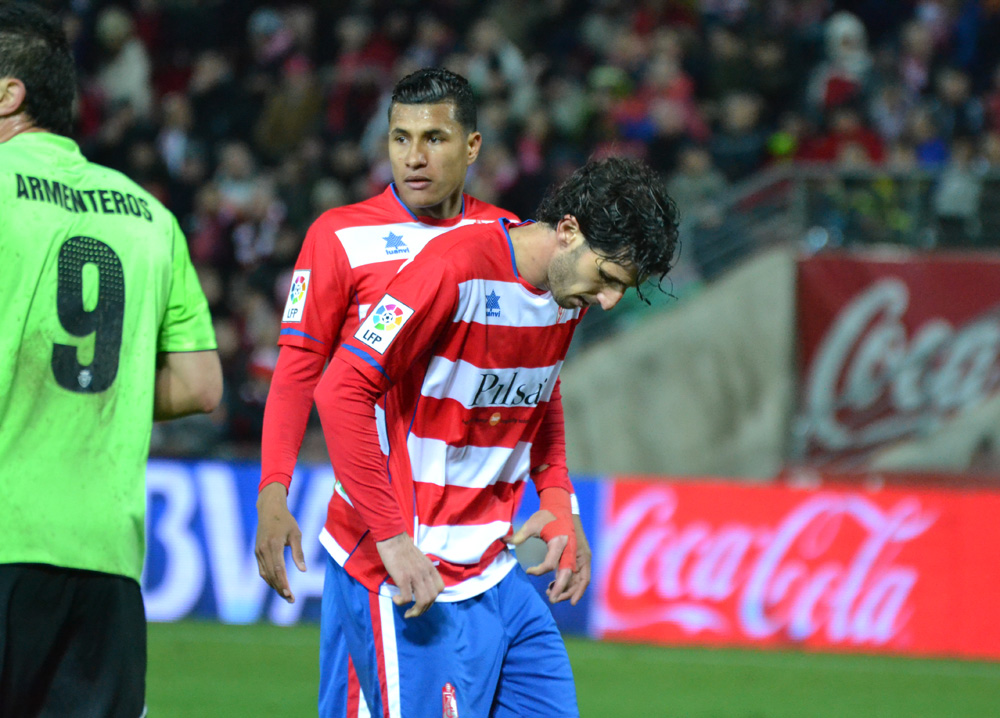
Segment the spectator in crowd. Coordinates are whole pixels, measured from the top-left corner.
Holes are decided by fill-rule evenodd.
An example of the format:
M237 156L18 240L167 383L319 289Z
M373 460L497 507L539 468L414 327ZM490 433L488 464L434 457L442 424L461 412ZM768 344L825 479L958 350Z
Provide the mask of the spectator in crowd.
M921 95L930 83L934 53L933 34L925 23L918 20L910 20L902 27L900 33L900 38L902 46L897 62L899 77L914 97Z
M914 148L919 167L932 170L941 168L948 161L949 148L946 140L937 125L933 113L925 106L919 106L912 111L909 118L908 127L909 139Z
M976 135L983 130L985 123L985 113L982 101L972 95L970 78L966 73L954 67L944 67L937 71L935 79L935 92L929 103L929 109L936 125L940 130L944 138L949 141L958 136L966 137Z
M310 62L303 55L293 55L286 60L282 68L280 85L268 95L255 129L256 147L267 160L275 162L301 145L305 138L319 129L323 99L317 78Z
M711 155L705 146L690 143L680 151L676 171L667 185L667 190L678 206L684 208L684 215L697 216L705 205L718 201L728 186L726 176L713 165Z
M759 96L744 92L733 92L724 97L721 104L718 126L711 139L709 145L714 163L731 181L745 178L762 165L765 157L767 135L760 123L761 110Z
M832 163L841 159L846 152L867 163L880 164L885 160L885 147L882 137L866 125L860 109L850 102L833 108L829 113L830 118L828 131L801 150L799 157L804 160Z
M943 248L966 247L975 242L979 233L978 218L982 188L982 177L974 165L975 144L970 137L960 136L952 140L948 161L938 180L932 199L937 225L937 246Z
M867 44L867 33L865 27L857 17L849 12L842 11L834 14L826 21L824 32L826 59L814 69L809 86L809 99L814 108L821 114L846 103L862 101L866 93L872 64Z
M905 86L896 80L882 84L874 94L869 107L869 112L872 119L872 127L883 141L890 144L897 142L905 133L908 117L915 104L914 99Z
M137 120L149 120L153 111L153 99L151 89L151 64L146 47L135 34L133 19L127 12L115 5L102 10L97 20L96 34L105 58L96 79L104 95L108 112L113 113L125 107L129 108Z

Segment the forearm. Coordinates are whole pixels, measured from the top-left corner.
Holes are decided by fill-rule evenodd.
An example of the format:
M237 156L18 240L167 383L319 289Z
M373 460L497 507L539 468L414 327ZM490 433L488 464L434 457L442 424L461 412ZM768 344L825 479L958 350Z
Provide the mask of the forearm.
M154 421L169 420L197 413L209 413L217 407L222 395L222 371L218 353L214 350L209 351L162 353L158 355L155 379L154 404Z
M557 381L540 426L532 443L530 460L532 477L539 493L548 487L558 487L566 490L571 494L575 493L570 479L566 460L564 416L559 385Z
M287 491L308 422L315 389L320 379L325 362L325 357L309 350L286 346L281 349L266 402L263 422L261 448L261 479L259 490L272 483L281 483Z
M389 482L385 464L385 458L380 449L375 417L375 403L384 389L373 384L357 369L335 356L317 387L315 399L336 478L342 484L352 503L376 541L382 541L407 531L407 524Z

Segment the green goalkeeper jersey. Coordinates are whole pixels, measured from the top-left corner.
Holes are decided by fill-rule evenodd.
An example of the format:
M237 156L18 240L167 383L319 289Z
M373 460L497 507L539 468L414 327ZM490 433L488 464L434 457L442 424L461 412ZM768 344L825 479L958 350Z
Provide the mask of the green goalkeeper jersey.
M216 344L208 308L177 221L156 199L122 174L87 161L73 140L49 133L29 131L0 144L0 456L0 563L29 562L112 573L139 580L144 556L145 474L152 424L157 353L213 350Z

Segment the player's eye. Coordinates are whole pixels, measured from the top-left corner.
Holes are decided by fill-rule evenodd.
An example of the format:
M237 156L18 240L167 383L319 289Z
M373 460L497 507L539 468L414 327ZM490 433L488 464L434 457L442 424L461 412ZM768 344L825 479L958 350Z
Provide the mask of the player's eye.
M610 286L611 285L619 284L620 282L605 272L601 271L600 274L600 278L603 283Z

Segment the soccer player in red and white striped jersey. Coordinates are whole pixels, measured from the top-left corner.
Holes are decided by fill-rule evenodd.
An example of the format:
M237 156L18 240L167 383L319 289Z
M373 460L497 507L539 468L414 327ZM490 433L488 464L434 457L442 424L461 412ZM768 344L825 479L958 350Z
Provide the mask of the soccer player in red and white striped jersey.
M536 223L505 220L457 229L435 239L389 283L385 294L353 335L342 342L315 394L338 482L321 539L335 562L327 574L328 588L372 715L394 718L428 718L447 715L509 717L579 715L567 656L550 613L506 546L537 532L550 544L546 563L560 566L550 597L568 583L576 560L568 479L563 471L550 471L532 447L546 416L573 331L587 306L614 307L626 291L652 276L663 277L673 264L677 240L676 211L659 178L642 163L616 158L588 163L543 200ZM539 491L541 507L517 536L512 536L512 521L522 486L530 475ZM376 404L384 396L385 448L376 429Z
M401 265L419 252L434 237L454 228L494 221L500 217L516 219L513 214L463 193L466 171L478 156L482 137L476 130L476 107L472 91L465 79L442 68L429 68L412 73L396 85L390 110L389 156L395 182L381 194L367 201L327 211L311 226L296 265L283 316L279 343L282 347L266 405L262 441L262 477L258 507L257 555L261 576L286 600L295 601L284 565L284 546L291 546L293 559L300 570L305 568L298 525L286 506L286 495L313 401L313 392L328 359L344 339L351 337ZM354 670L348 666L346 652L335 631L326 630L325 621L321 646L320 715L364 715ZM590 553L578 519L573 517L580 562L569 587L553 598L578 601L590 581ZM546 420L549 438L544 460L566 476L561 406L557 400Z

